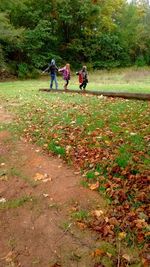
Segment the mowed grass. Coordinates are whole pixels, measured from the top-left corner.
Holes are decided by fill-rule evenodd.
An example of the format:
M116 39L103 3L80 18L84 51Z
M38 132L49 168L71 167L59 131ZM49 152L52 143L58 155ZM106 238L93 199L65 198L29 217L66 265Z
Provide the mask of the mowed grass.
M45 80L19 81L0 83L0 104L15 117L14 122L8 125L1 123L1 130L8 129L15 135L23 135L28 141L38 143L45 151L49 151L64 158L68 164L71 164L82 173L84 177L81 183L93 190L97 190L106 197L111 205L107 220L98 225L101 237L105 239L112 237L111 241L114 242L114 236L121 232L124 240L129 246L137 244L141 248L146 251L150 235L148 220L148 203L149 199L148 186L148 178L150 174L150 102L146 101L121 99L115 98L99 97L88 95L48 93L39 91L39 88L47 88L49 81ZM94 84L96 90L118 88L118 91L125 90L131 92L150 92L150 78L148 69L142 70L130 70L115 72L99 72L90 74L90 81L88 88L94 91ZM77 77L73 76L69 88L76 89L78 84ZM59 85L62 86L62 80ZM89 227L93 227L94 223Z

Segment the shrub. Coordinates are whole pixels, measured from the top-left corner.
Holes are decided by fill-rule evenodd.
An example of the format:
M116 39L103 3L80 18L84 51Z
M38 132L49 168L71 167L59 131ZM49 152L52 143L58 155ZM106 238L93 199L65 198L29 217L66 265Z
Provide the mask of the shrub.
M141 55L137 57L136 62L135 61L136 66L141 67L145 66L146 64L145 57L144 59L143 55Z
M29 72L28 65L26 63L22 63L18 65L18 76L21 80L22 79L26 78Z

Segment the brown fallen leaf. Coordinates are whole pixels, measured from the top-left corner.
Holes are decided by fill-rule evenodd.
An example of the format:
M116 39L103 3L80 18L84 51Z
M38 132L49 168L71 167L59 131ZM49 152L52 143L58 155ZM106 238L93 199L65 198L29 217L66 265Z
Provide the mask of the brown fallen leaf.
M149 267L150 265L149 266L150 262L148 259L142 258L142 263L143 265L141 266L145 267Z
M94 210L93 212L92 210L92 215L98 218L104 214L105 213L101 210Z
M91 190L95 190L99 188L99 181L98 181L94 184L88 184L90 189Z
M76 223L77 225L80 229L84 229L87 228L86 224L85 224L81 222L78 222Z

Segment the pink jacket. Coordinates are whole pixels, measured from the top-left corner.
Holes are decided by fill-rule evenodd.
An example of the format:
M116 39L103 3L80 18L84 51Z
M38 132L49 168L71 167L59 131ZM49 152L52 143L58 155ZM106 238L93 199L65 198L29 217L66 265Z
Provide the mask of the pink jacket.
M59 69L59 72L62 72L64 80L70 80L70 72L66 67L62 67L64 68Z

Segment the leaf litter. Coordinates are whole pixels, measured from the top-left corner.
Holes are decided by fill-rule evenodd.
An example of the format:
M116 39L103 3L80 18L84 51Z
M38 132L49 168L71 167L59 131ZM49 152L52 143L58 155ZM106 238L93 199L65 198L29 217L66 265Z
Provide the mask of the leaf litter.
M142 246L143 254L148 248L150 234L148 218L149 218L149 183L150 179L149 156L149 147L150 143L148 126L150 122L149 106L149 102L132 101L104 98L99 105L96 101L97 113L93 114L93 107L90 102L90 98L86 95L88 103L81 104L67 103L59 99L53 104L51 104L50 111L52 115L47 125L49 130L45 130L45 119L47 116L47 108L42 108L37 110L36 107L32 106L32 112L29 112L23 119L28 124L24 131L24 135L28 141L35 142L40 139L44 150L48 150L49 143L52 139L55 145L64 148L65 152L62 156L67 161L71 161L75 168L83 173L88 184L89 189L101 192L107 197L111 204L106 217L102 216L93 219L88 226L99 233L101 238L109 239L113 243L120 233L125 233L123 239L127 245L132 245L136 243L138 246ZM93 180L89 181L85 175L90 171L95 174ZM63 111L67 113L68 124L63 118ZM42 176L38 175L35 179L44 180ZM98 125L99 121L103 121L103 124ZM83 122L80 124L79 116ZM61 117L59 111L61 109ZM115 110L115 115L112 110Z

